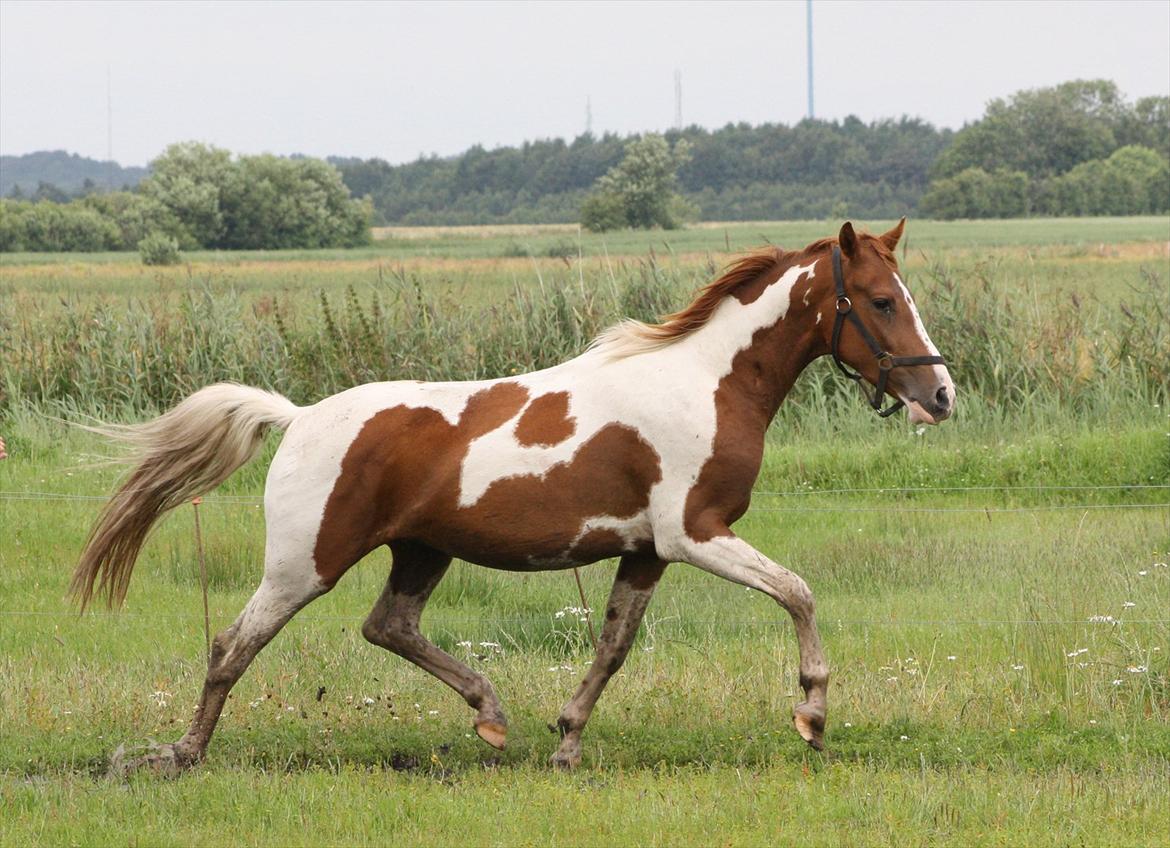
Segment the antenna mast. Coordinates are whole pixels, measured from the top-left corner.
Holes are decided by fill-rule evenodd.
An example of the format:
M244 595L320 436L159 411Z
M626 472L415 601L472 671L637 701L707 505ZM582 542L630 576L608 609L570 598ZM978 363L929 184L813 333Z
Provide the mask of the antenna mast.
M806 4L807 14L807 52L808 116L810 120L815 117L814 106L813 39L813 11L812 0L807 0Z
M107 63L106 73L107 93L107 189L113 192L114 171L112 135L112 95L111 72L109 63Z
M681 71L677 69L674 71L675 105L674 129L681 131L683 122L682 115L682 94Z

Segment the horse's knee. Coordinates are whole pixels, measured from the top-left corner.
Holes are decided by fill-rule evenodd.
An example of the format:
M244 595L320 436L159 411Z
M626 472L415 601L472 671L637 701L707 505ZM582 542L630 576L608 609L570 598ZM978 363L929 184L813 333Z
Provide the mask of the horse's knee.
M415 629L399 621L392 620L388 621L383 617L372 613L364 622L362 628L362 635L368 642L396 653L401 654L412 644L417 633Z

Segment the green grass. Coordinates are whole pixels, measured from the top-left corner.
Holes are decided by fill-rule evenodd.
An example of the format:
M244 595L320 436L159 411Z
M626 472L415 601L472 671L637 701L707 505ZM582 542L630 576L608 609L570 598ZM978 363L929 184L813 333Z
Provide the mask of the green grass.
M386 575L387 557L375 553L285 629L236 687L205 765L175 782L139 775L126 785L100 775L114 745L174 738L185 726L203 674L203 633L190 513L167 520L141 560L126 612L75 617L63 599L68 573L99 502L0 500L0 522L6 529L0 595L5 647L0 674L0 793L0 841L99 844L111 841L288 844L382 841L386 836L432 844L569 844L611 842L762 844L808 832L813 844L880 844L908 828L912 845L996 840L1006 844L1158 844L1167 830L1159 811L1170 783L1170 568L1170 508L1166 490L923 492L923 485L1041 485L1167 483L1164 424L1106 434L1079 428L1006 440L946 426L920 436L865 418L871 437L836 445L775 433L758 489L767 492L915 487L914 492L762 495L738 529L754 544L804 575L816 591L822 631L832 664L828 759L807 751L787 722L797 695L795 642L784 614L765 598L681 565L668 570L628 664L610 685L585 735L585 766L576 776L557 776L544 765L556 742L547 729L591 657L583 623L555 612L580 603L569 573L515 575L457 563L423 617L428 635L492 676L512 722L509 749L498 755L472 737L467 707L438 681L363 641L358 630ZM258 580L263 521L253 502L212 497L203 506L213 630L230 622ZM111 470L78 467L96 448L91 440L29 419L13 440L14 458L0 466L0 490L98 494L109 489ZM260 494L264 462L257 462L223 490L234 499ZM582 574L591 604L600 607L614 568L601 563Z
M192 262L232 266L254 261L273 262L429 258L466 260L531 255L546 258L550 252L576 254L579 248L585 256L641 256L652 250L662 253L719 253L747 249L769 242L793 249L835 232L840 221L710 222L672 231L620 231L593 235L570 226L533 227L517 233L514 228L387 228L390 237L376 241L369 247L342 250L188 251L183 256ZM1040 247L1063 246L1089 251L1099 246L1125 242L1170 240L1170 220L1163 216L1116 218L1040 218L1007 220L913 221L909 227L906 249L949 248ZM20 265L137 263L137 254L117 253L0 253L0 267ZM879 233L895 224L892 220L855 221L855 225ZM394 232L410 233L395 238Z

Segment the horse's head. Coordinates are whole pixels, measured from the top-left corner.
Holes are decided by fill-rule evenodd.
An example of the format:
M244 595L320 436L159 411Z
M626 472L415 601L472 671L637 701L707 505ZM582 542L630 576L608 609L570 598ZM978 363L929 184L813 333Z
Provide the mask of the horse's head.
M894 252L906 222L904 218L884 235L857 234L849 221L842 226L836 243L826 243L832 261L817 266L817 277L828 282L817 289L824 293L821 313L834 319L820 322L824 340L839 367L847 376L868 381L876 389L871 403L878 411L886 393L907 405L910 422L936 424L953 414L956 391L946 366L924 328L911 295L900 278ZM897 404L883 413L888 415L902 404Z

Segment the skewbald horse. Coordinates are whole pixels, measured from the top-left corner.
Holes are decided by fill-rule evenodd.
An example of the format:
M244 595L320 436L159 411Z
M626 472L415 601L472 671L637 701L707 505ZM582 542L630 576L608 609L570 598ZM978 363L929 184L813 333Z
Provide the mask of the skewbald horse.
M366 639L422 667L458 692L475 712L474 728L486 743L503 749L508 724L489 679L431 644L418 630L424 605L454 557L488 567L518 571L555 570L620 556L595 660L557 721L562 738L552 762L571 768L581 761L580 735L606 683L622 664L666 564L680 561L768 594L790 614L798 637L803 701L794 708L794 727L814 749L823 747L828 669L815 620L813 595L805 581L738 538L730 528L746 511L761 464L767 427L799 374L813 359L831 353L874 386L907 406L910 422L938 423L953 410L954 386L898 274L894 253L905 220L883 235L859 234L846 222L836 239L824 239L798 251L765 250L746 256L702 290L691 305L654 326L628 320L603 333L584 354L547 370L503 379L452 383L390 382L361 385L303 408L272 392L231 384L209 385L152 422L102 431L133 446L137 464L97 520L73 577L72 590L83 608L97 590L113 605L124 600L134 562L152 526L161 515L214 487L254 456L268 427L286 430L268 472L264 499L267 534L263 581L234 623L216 636L200 701L184 737L128 764L178 770L201 760L230 690L256 655L297 611L332 588L351 566L377 547L389 546L393 557L388 582L361 629Z

